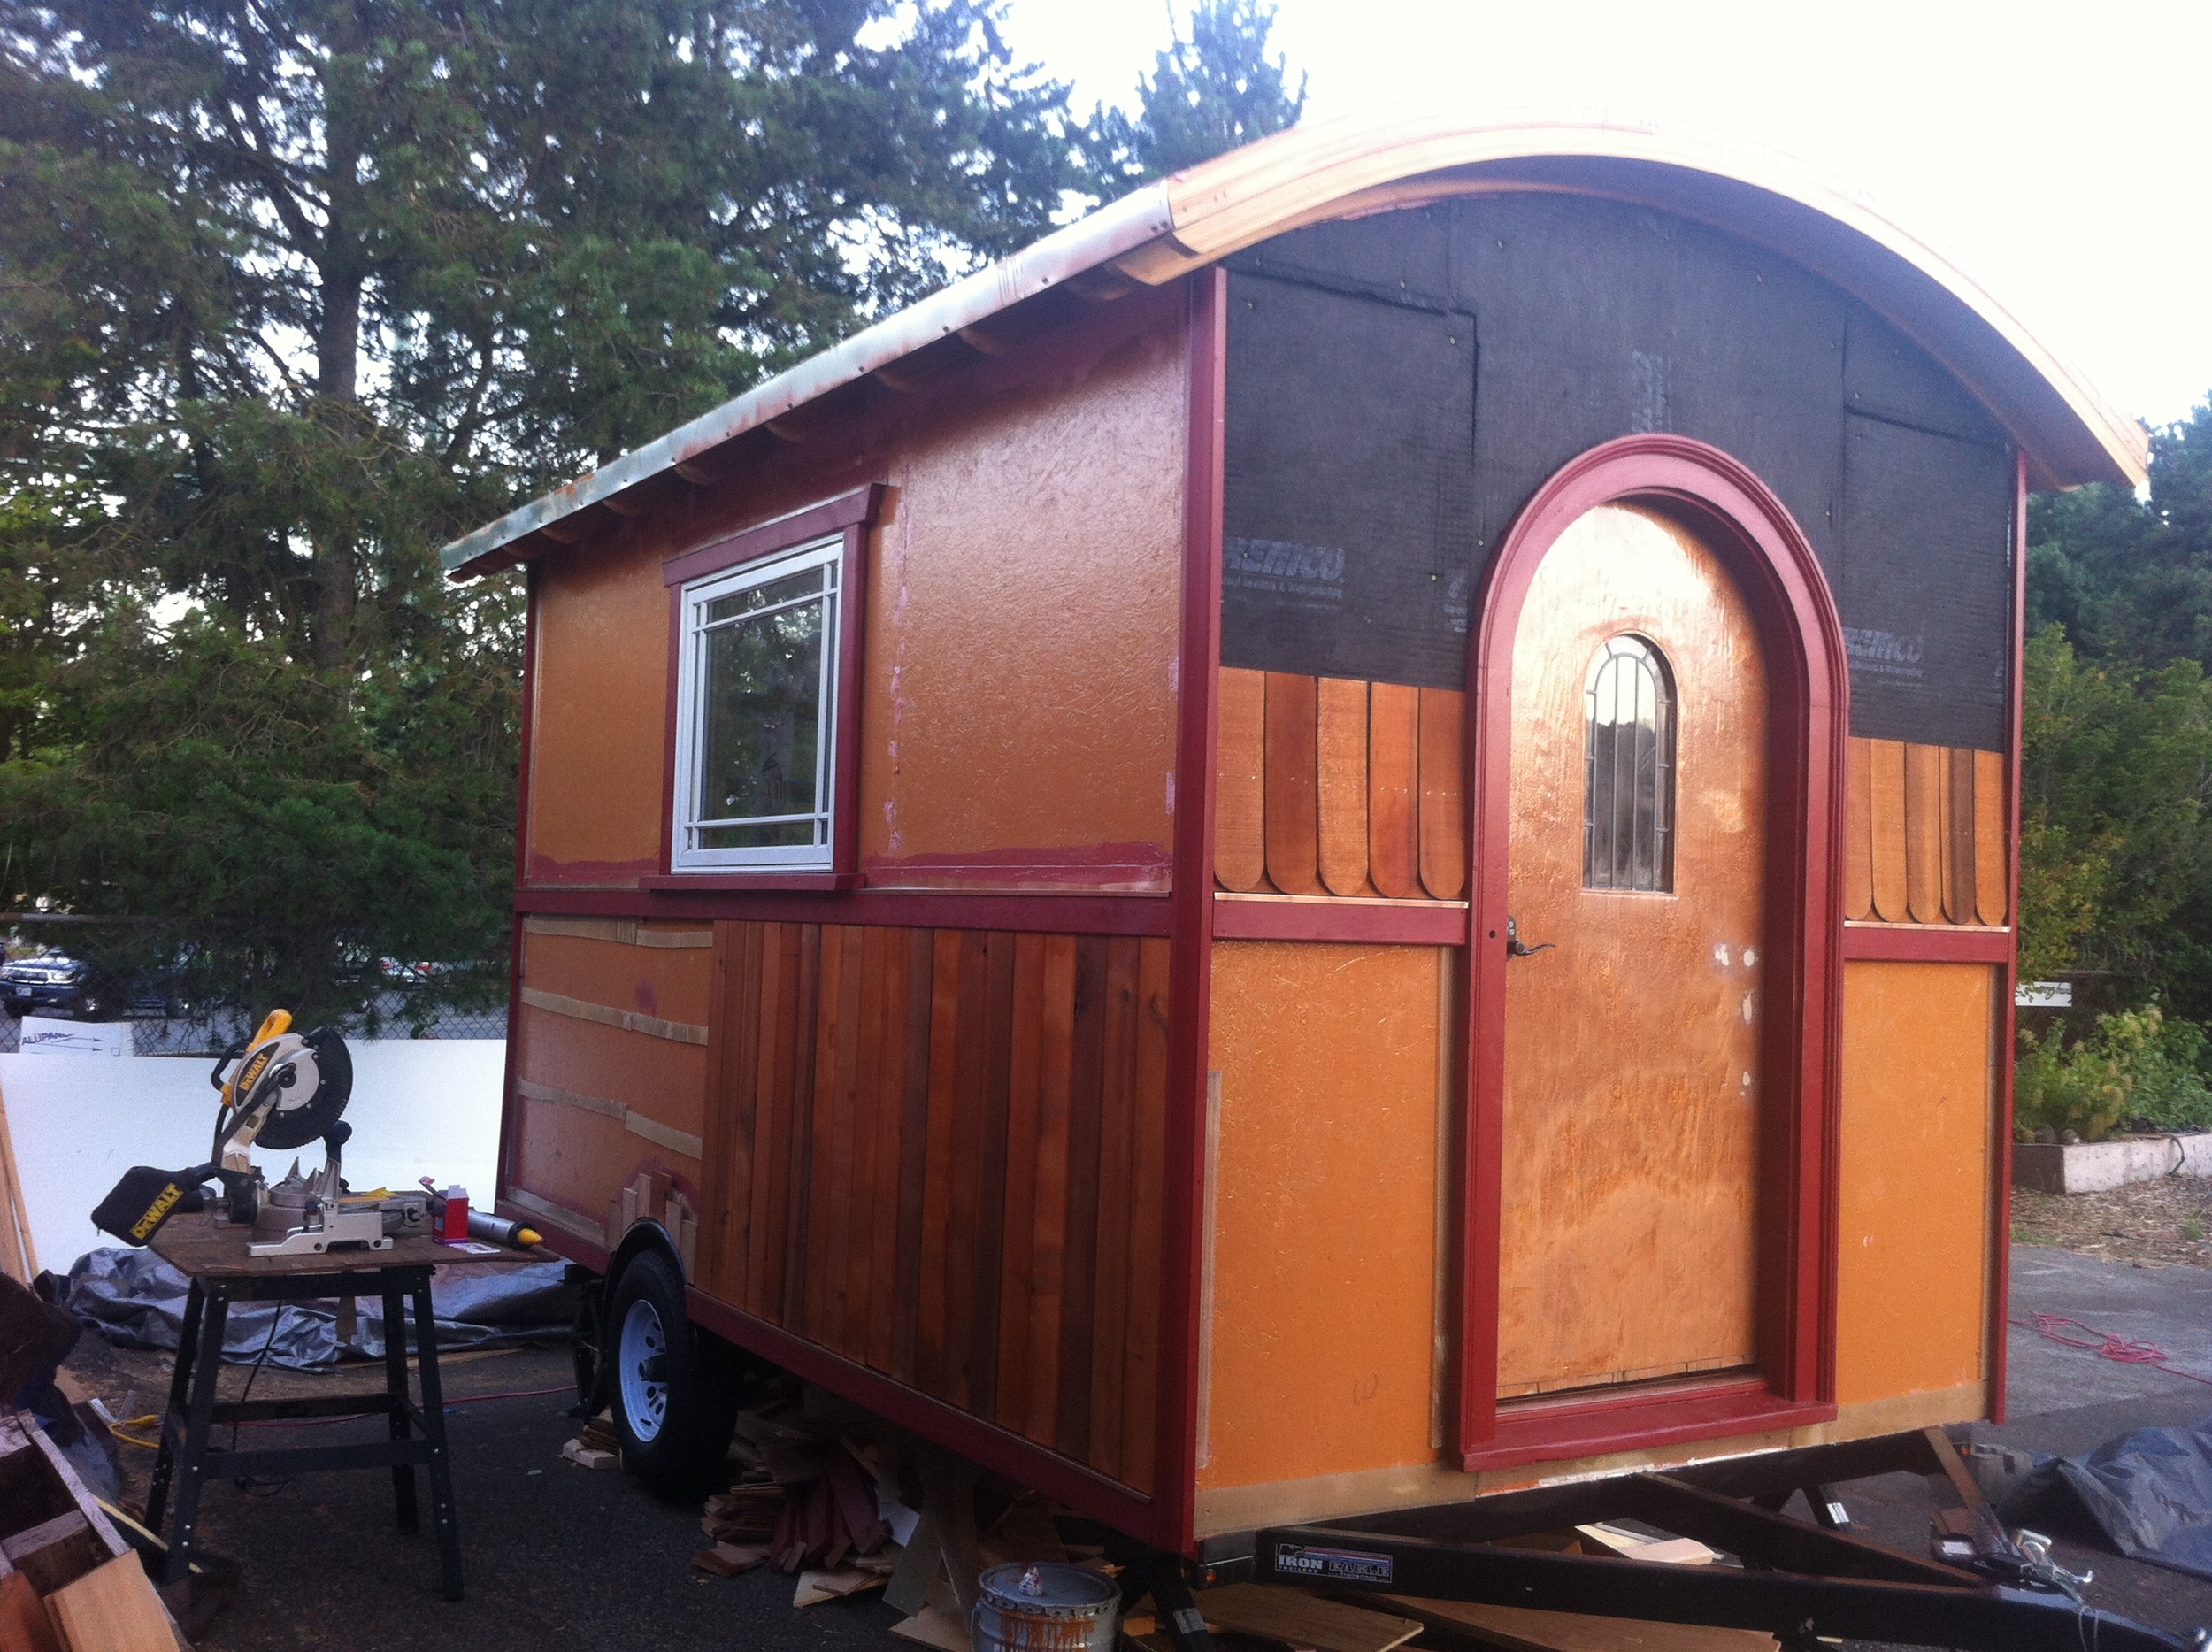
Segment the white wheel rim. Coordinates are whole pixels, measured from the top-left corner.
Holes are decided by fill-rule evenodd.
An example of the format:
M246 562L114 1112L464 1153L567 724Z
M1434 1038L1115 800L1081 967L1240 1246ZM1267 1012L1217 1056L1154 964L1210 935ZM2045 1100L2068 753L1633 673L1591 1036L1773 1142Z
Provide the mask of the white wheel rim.
M665 1420L669 1387L665 1380L648 1380L643 1369L649 1361L666 1358L667 1341L660 1318L650 1302L641 1298L630 1304L620 1328L617 1357L622 1409L634 1439L648 1444L657 1437Z

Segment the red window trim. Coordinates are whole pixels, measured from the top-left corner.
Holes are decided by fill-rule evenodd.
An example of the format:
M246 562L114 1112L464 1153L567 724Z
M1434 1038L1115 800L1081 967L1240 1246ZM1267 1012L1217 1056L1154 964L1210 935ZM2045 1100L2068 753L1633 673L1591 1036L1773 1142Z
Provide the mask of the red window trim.
M1615 1448L1747 1432L1833 1412L1842 926L1840 911L1849 688L1837 609L1811 547L1778 499L1749 469L1723 451L1686 437L1655 432L1602 443L1564 465L1525 505L1485 573L1470 649L1470 862L1475 875L1465 1052L1470 1110L1463 1169L1460 1343L1455 1449L1466 1469L1587 1455L1601 1436ZM1512 640L1537 564L1567 526L1594 507L1620 501L1652 505L1692 526L1721 557L1741 588L1770 661L1768 956L1777 970L1767 995L1799 1011L1770 1018L1763 1058L1771 1126L1763 1131L1758 1226L1757 1377L1696 1389L1694 1403L1647 1390L1577 1402L1500 1405L1496 1397L1502 1153Z
M876 482L747 529L665 562L663 572L670 604L660 866L665 870L642 881L660 892L848 888L858 882L858 795L863 642L866 605L866 534L879 519L887 485ZM765 868L756 873L725 868L687 873L673 868L673 827L676 792L682 779L676 745L683 640L683 591L686 585L832 535L841 533L835 726L833 731L833 806L830 864L826 870Z

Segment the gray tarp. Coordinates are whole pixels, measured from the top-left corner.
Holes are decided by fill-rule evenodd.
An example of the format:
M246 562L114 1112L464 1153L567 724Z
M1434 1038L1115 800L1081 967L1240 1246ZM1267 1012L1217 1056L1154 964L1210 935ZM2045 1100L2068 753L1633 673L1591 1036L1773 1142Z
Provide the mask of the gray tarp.
M2212 1579L2212 1418L2189 1428L2149 1427L2137 1430L2077 1456L2048 1458L2006 1490L1999 1511L2008 1525L2032 1525L2070 1500L2089 1517L2123 1556Z
M442 1269L433 1278L436 1341L441 1349L499 1342L555 1344L567 1341L576 1310L579 1288L565 1283L566 1264L556 1262L506 1266L482 1264ZM66 1277L62 1302L81 1322L123 1346L173 1349L178 1343L188 1290L186 1277L150 1250L108 1247L78 1258ZM329 1367L339 1359L335 1300L280 1303L234 1303L227 1316L224 1356L228 1362L253 1363L268 1346L267 1364L304 1370ZM350 1346L358 1354L380 1358L385 1348L381 1300L373 1296L357 1298L357 1327ZM281 1319L271 1341L271 1325L281 1309Z

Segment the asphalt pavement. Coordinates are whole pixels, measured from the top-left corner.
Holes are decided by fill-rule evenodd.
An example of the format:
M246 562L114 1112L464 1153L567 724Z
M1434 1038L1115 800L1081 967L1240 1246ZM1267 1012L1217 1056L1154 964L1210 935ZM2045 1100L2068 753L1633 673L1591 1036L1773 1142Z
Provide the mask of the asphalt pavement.
M196 1643L204 1652L419 1652L428 1647L480 1652L689 1652L693 1648L894 1648L894 1614L877 1594L795 1610L791 1578L763 1569L733 1579L708 1576L689 1564L704 1541L696 1502L662 1504L626 1475L577 1469L557 1455L574 1431L565 1352L533 1350L452 1360L444 1365L467 1587L460 1603L441 1600L433 1544L395 1530L389 1479L374 1472L322 1474L248 1487L211 1487L202 1508L204 1541L245 1567L239 1598ZM2010 1336L2010 1411L2004 1424L1976 1425L1974 1439L2047 1453L2078 1451L2142 1425L2187 1425L2212 1413L2212 1387L2145 1365L2120 1364L2015 1327ZM2175 1368L2212 1376L2212 1270L2141 1268L2041 1248L2014 1249L2013 1317L2055 1314L2166 1349ZM2116 1556L2063 1530L2055 1553L2071 1571L2093 1570L2090 1603L2172 1631L2212 1624L2212 1583ZM1930 1517L1945 1502L1918 1476L1894 1475L1845 1487L1846 1503L1865 1536L1924 1553ZM135 1413L153 1410L166 1387L166 1356L112 1349L88 1333L70 1364L96 1390ZM266 1372L255 1393L326 1392L346 1377ZM142 1495L151 1453L126 1449L127 1495ZM343 1423L290 1431L317 1443L377 1424Z

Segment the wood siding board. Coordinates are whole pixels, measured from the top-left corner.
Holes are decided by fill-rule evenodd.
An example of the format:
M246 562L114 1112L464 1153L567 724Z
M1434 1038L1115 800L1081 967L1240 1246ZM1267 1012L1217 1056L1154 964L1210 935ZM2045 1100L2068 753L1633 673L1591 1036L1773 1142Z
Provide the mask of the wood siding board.
M1884 922L1910 922L1906 844L1906 749L1902 741L1876 739L1869 741L1870 841L1875 916Z
M1458 900L1467 893L1467 821L1464 795L1465 741L1463 727L1464 694L1447 688L1419 688L1419 769L1418 848L1421 880L1432 899Z
M1033 1245L1035 1217L1044 1008L1046 938L1025 934L1016 937L1007 1095L1005 1194L1001 1210L1001 1240L995 1376L991 1414L1002 1426L1020 1431L1026 1415Z
M815 1115L817 1111L817 1056L820 1041L814 1030L831 1010L822 994L823 925L802 925L796 1002L800 1008L792 1085L792 1107L783 1234L785 1307L782 1322L788 1326L801 1320L807 1310L806 1247L810 1203Z
M1266 887L1264 672L1224 667L1219 675L1219 721L1215 858L1216 876L1222 887L1250 894Z
M885 1202L879 1179L882 1157L895 1155L895 1115L887 1118L882 1093L887 1052L883 1007L891 949L899 938L896 932L877 927L862 928L858 1018L861 1057L856 1071L849 1238L841 1278L843 1331L841 1350L858 1363L871 1363L874 1347L872 1305L877 1295L873 1259L878 1212Z
M1171 1017L1170 949L1166 941L1148 938L1141 941L1137 1018L1137 1067L1133 1119L1127 1313L1123 1362L1123 1432L1120 1479L1140 1491L1150 1492L1154 1484L1160 1395L1159 1356L1169 1049L1168 1036Z
M882 970L874 1011L876 1060L872 1072L877 1137L871 1196L866 1213L871 1231L867 1271L872 1286L864 1297L868 1321L865 1363L880 1372L889 1370L898 1293L898 1245L901 1164L904 1139L903 1103L906 1068L906 1011L911 931L880 927L871 932L882 939Z
M975 1328L978 1287L979 1234L983 1218L979 1171L983 1158L989 1080L990 934L970 930L961 934L958 995L958 1042L954 1093L954 1119L944 1263L946 1308L941 1395L955 1405L974 1410L971 1364Z
M979 1194L975 1242L973 1321L966 1354L971 1409L982 1417L995 1415L1002 1276L1008 1195L1010 1095L1017 1001L1017 936L1010 931L990 934L986 1032L987 1064L981 1149L978 1171Z
M1396 899L1417 899L1424 894L1419 880L1418 779L1419 757L1419 690L1404 685L1378 682L1370 686L1368 755L1368 873L1379 895Z
M2005 757L1998 752L1975 751L1974 757L1976 909L1981 924L2001 926L2008 920Z
M1356 896L1368 891L1369 784L1367 741L1369 684L1340 678L1320 678L1316 684L1316 800L1318 875L1329 894Z
M912 1385L918 1366L922 1286L927 1212L927 1164L931 1080L933 1069L931 1041L935 1017L937 931L918 927L909 932L899 1178L894 1324L889 1371L897 1380Z
M782 1305L780 1244L790 1076L800 1010L795 1002L799 941L798 925L763 924L758 1075L746 1308L761 1318L780 1322Z
M1027 1377L1029 1395L1022 1432L1042 1445L1051 1446L1058 1437L1060 1361L1064 1304L1079 944L1071 934L1046 937L1040 1046L1040 1081L1035 1211L1032 1229Z
M1097 1235L1093 1295L1094 1364L1091 1374L1089 1463L1110 1478L1120 1479L1124 1393L1135 1090L1138 1082L1141 943L1137 938L1116 937L1109 942L1098 1182Z
M947 1323L950 1275L948 1256L956 1171L964 931L937 931L932 972L932 1004L929 1033L926 1150L919 1283L920 1307L913 1381L926 1392L945 1398L947 1385Z
M792 1282L794 1299L787 1306L786 1324L801 1334L828 1345L826 1269L830 1246L831 1183L839 1162L834 1124L839 1047L847 984L843 939L849 926L826 926L818 933L818 968L819 972L811 1039L811 1078L806 1099L807 1138Z
M1845 916L1853 920L1868 920L1875 916L1871 803L1872 771L1871 741L1854 736L1848 742L1846 879L1845 883Z
M1082 1461L1088 1458L1097 1247L1110 938L1084 935L1076 943L1075 1007L1072 1029L1064 1257L1063 1261L1057 1408L1054 1443L1062 1453Z
M1905 747L1905 833L1908 905L1913 922L1943 923L1942 887L1943 799L1941 748L1912 742Z
M1313 677L1270 672L1265 685L1265 824L1267 871L1273 884L1284 893L1312 895L1325 893L1318 873L1318 826L1317 795L1317 680Z
M865 1248L853 1244L856 1183L865 1148L860 1115L862 1044L866 984L864 941L867 932L856 926L842 926L839 932L841 989L834 1045L836 1074L832 1094L833 1120L830 1136L834 1161L827 1183L827 1227L809 1242L826 1252L820 1283L821 1307L815 1316L818 1338L830 1347L850 1355L854 1350L849 1317L851 1306L849 1271L853 1251Z
M1977 849L1974 774L1976 753L1970 749L1947 748L1944 753L1947 810L1945 909L1950 922L1970 925L1978 923L1975 866Z

